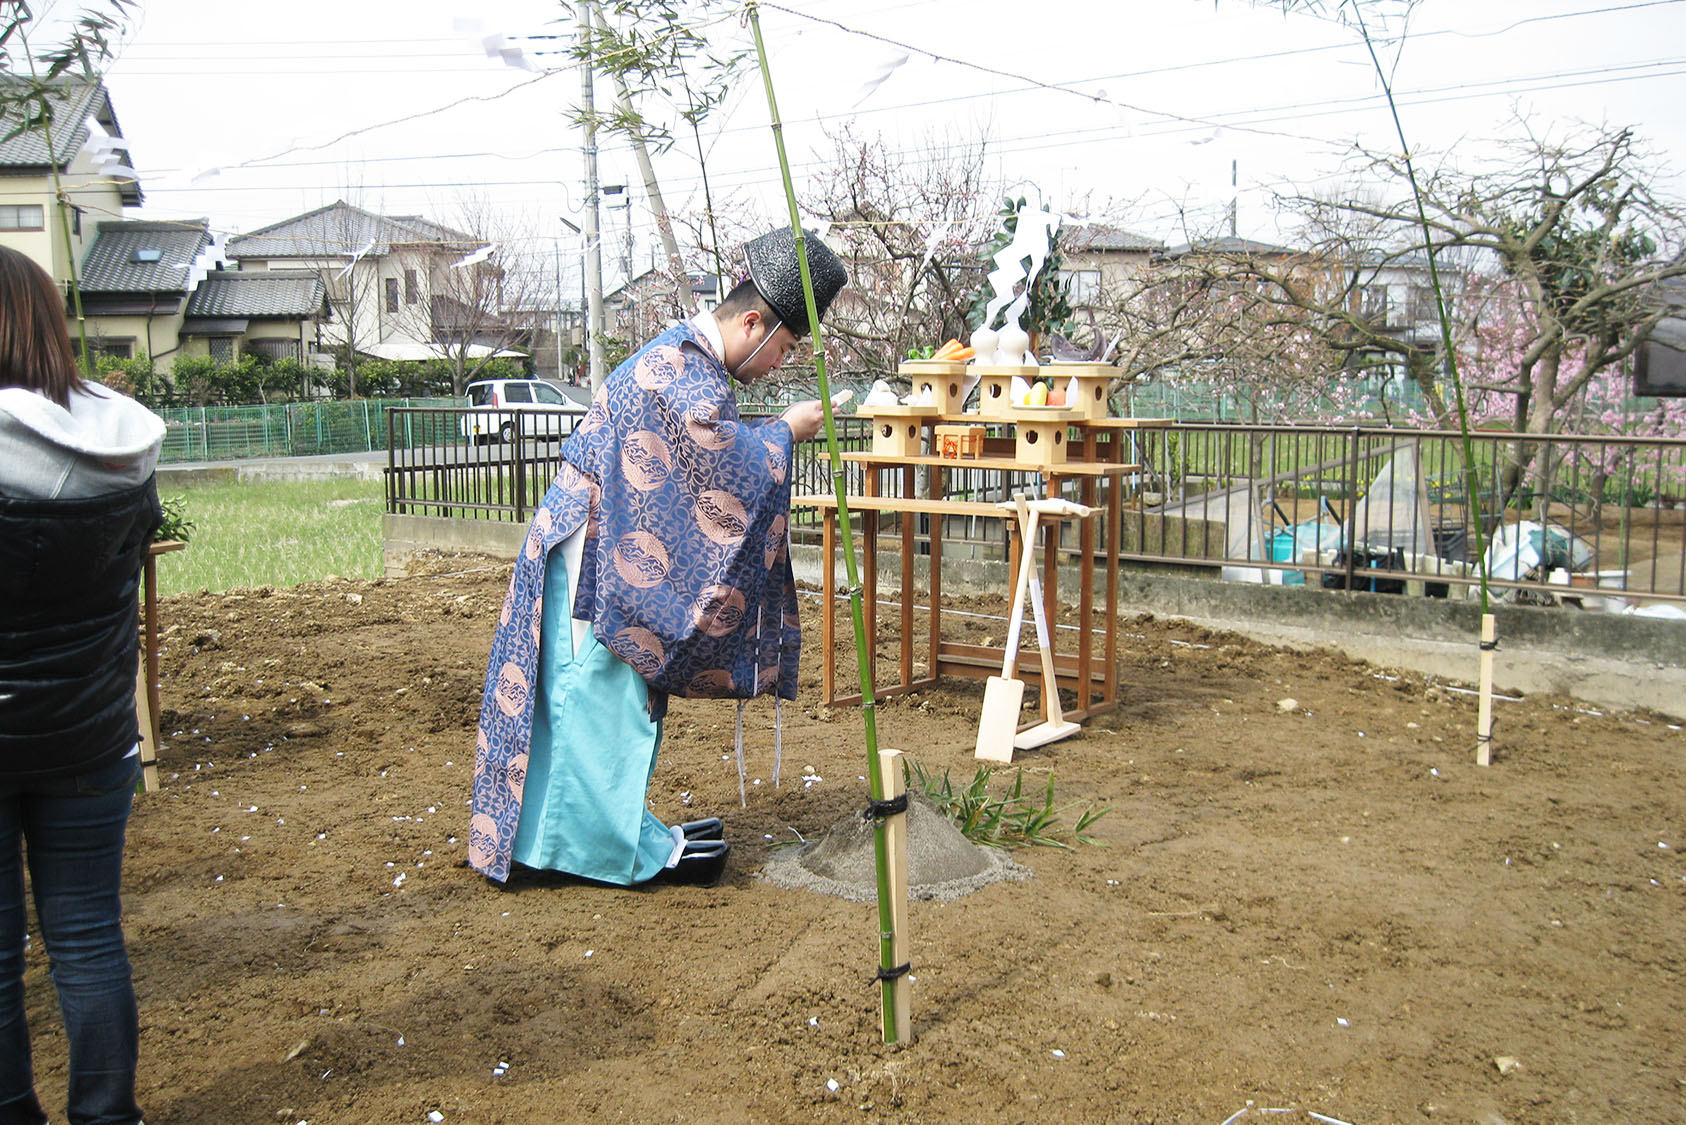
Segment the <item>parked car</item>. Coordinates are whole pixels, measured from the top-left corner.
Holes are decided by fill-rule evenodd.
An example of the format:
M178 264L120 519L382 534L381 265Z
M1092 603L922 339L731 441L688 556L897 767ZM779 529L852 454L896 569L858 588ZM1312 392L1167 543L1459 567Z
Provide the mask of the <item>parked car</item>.
M516 432L518 412L520 432L525 437L558 440L569 435L588 408L563 394L558 388L540 380L497 380L475 381L466 388L472 410L462 415L461 434L479 444L493 440L511 442Z

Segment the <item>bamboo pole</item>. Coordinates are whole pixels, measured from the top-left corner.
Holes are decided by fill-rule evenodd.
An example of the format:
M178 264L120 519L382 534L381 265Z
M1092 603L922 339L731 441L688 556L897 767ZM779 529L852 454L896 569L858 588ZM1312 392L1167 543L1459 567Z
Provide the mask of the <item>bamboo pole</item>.
M1496 649L1496 627L1491 608L1484 533L1466 399L1453 344L1451 326L1440 277L1432 231L1393 90L1390 73L1378 57L1363 14L1363 5L1354 3L1351 7L1365 46L1387 102L1416 207L1418 223L1423 234L1432 290L1435 297L1446 370L1453 388L1461 438L1466 497L1477 556L1482 627L1479 645L1480 686L1476 764L1486 767L1490 762L1493 653Z
M1481 618L1478 721L1476 756L1476 765L1487 766L1491 764L1491 759L1494 653L1497 647L1495 617L1490 613L1484 613Z
M897 968L894 979L886 982L882 1003L882 1017L886 1027L894 1027L894 1036L885 1041L904 1042L911 1038L911 1022L909 998L910 982L907 974L898 968L908 964L909 937L906 916L908 896L907 810L905 802L905 779L901 750L885 749L878 753L880 784L887 801L902 807L884 818L885 850L890 886L892 960Z
M852 523L847 503L845 468L838 442L825 362L824 342L806 254L806 246L759 18L757 0L748 0L746 9L763 78L773 136L788 208L811 332L818 396L821 403L841 535L858 667L870 796L876 809L887 799L879 766L876 724L876 707ZM897 959L895 927L897 912L891 891L885 818L874 817L874 858L879 921L880 966L878 976L882 991L882 1032L885 1043L899 1042L907 1017L897 983L905 977L905 963Z

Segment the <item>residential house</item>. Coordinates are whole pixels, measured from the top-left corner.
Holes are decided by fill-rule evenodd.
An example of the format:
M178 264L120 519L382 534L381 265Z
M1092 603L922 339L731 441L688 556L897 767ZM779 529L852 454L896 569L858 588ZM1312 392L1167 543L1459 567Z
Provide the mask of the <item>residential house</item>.
M606 332L637 348L676 321L697 311L714 309L723 298L718 286L718 279L712 274L689 274L694 306L688 311L679 308L673 275L667 269L651 267L604 294Z
M341 201L228 240L228 254L245 272L310 271L323 279L329 316L318 323L314 348L343 354L348 348L360 354L392 359L424 359L442 354L441 340L450 327L436 323L434 294L440 287L442 273L492 249L475 237L416 216L384 216ZM474 262L462 268L477 269L485 262Z
M270 361L285 359L306 362L316 341L319 327L329 316L325 284L317 272L306 270L219 270L205 275L189 298L181 326L182 354L230 360L249 354Z
M1132 289L1135 281L1147 271L1154 256L1165 251L1164 242L1120 228L1103 224L1073 224L1060 227L1058 238L1063 261L1060 279L1069 283L1068 298L1073 309L1104 309L1111 301L1124 298Z
M1412 343L1433 348L1439 344L1440 328L1428 258L1422 254L1366 254L1357 264L1343 267L1351 286L1353 307L1375 331ZM1444 288L1456 288L1457 273L1443 268L1441 279Z
M139 206L143 197L105 87L98 80L64 77L52 81L49 93L51 152L43 128L29 128L0 141L0 244L22 252L43 267L68 294L72 264L81 262L102 219L120 219L124 206ZM31 87L29 79L0 73L0 83L11 96ZM54 179L55 172L66 203L61 216ZM18 120L8 114L0 134L9 133Z
M1056 339L1049 341L1049 349L1058 359L1094 358L1109 350L1107 345L1125 329L1122 309L1151 267L1153 257L1165 249L1162 241L1107 224L1072 224L1061 227L1057 236L1063 266L1055 277L1066 284L1074 341Z
M70 311L72 344L79 348L84 329L90 352L124 358L149 355L158 366L167 366L179 352L182 324L190 294L219 261L219 251L206 219L171 222L121 220L100 222L79 266L83 326L76 324L74 307Z

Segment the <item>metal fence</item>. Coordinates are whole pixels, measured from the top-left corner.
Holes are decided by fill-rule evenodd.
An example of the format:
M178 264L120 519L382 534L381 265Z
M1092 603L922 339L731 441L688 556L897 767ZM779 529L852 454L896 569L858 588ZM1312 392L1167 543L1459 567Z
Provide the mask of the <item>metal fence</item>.
M167 428L160 459L162 463L233 460L262 457L280 457L379 451L384 447L389 428L387 418L392 411L419 406L456 406L458 399L364 399L250 406L162 408L157 411Z
M1633 596L1680 602L1686 573L1681 496L1686 495L1686 439L1643 439L1476 432L1467 472L1460 435L1437 431L1364 428L1180 425L1149 447L1137 501L1124 516L1123 558L1222 568L1226 577L1282 584L1454 597L1473 591L1485 562L1490 587L1501 600L1580 604L1615 610Z
M1685 603L1686 440L1475 433L1470 473L1465 471L1461 437L1447 432L1393 429L1186 424L1130 433L1137 472L1122 481L1121 558L1135 562L1216 570L1232 580L1441 597L1467 596L1479 582L1479 562L1486 561L1491 588L1500 599L1618 610L1632 597ZM396 408L387 413L387 508L390 512L522 521L529 518L561 464L561 445L518 433L513 441L482 446L463 436L462 408ZM1002 499L1016 489L1041 491L1040 475L956 466L943 469L948 498ZM984 518L944 527L945 553L966 547L973 557L1005 558L1006 534L1001 521ZM831 493L832 466L817 442L797 446L792 482L797 493ZM862 418L836 419L845 451L870 448L870 430ZM815 536L817 512L801 508L792 513L792 538ZM863 465L844 464L847 492L863 491ZM885 514L879 532L900 540L898 516ZM913 516L920 542L929 534L929 517Z

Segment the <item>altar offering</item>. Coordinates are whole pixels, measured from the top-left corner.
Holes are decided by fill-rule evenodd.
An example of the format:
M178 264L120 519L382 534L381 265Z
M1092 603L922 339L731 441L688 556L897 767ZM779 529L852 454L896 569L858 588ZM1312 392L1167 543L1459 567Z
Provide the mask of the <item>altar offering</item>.
M939 456L945 459L954 460L970 458L974 459L982 456L985 427L977 425L960 424L956 425L939 425L934 429Z

